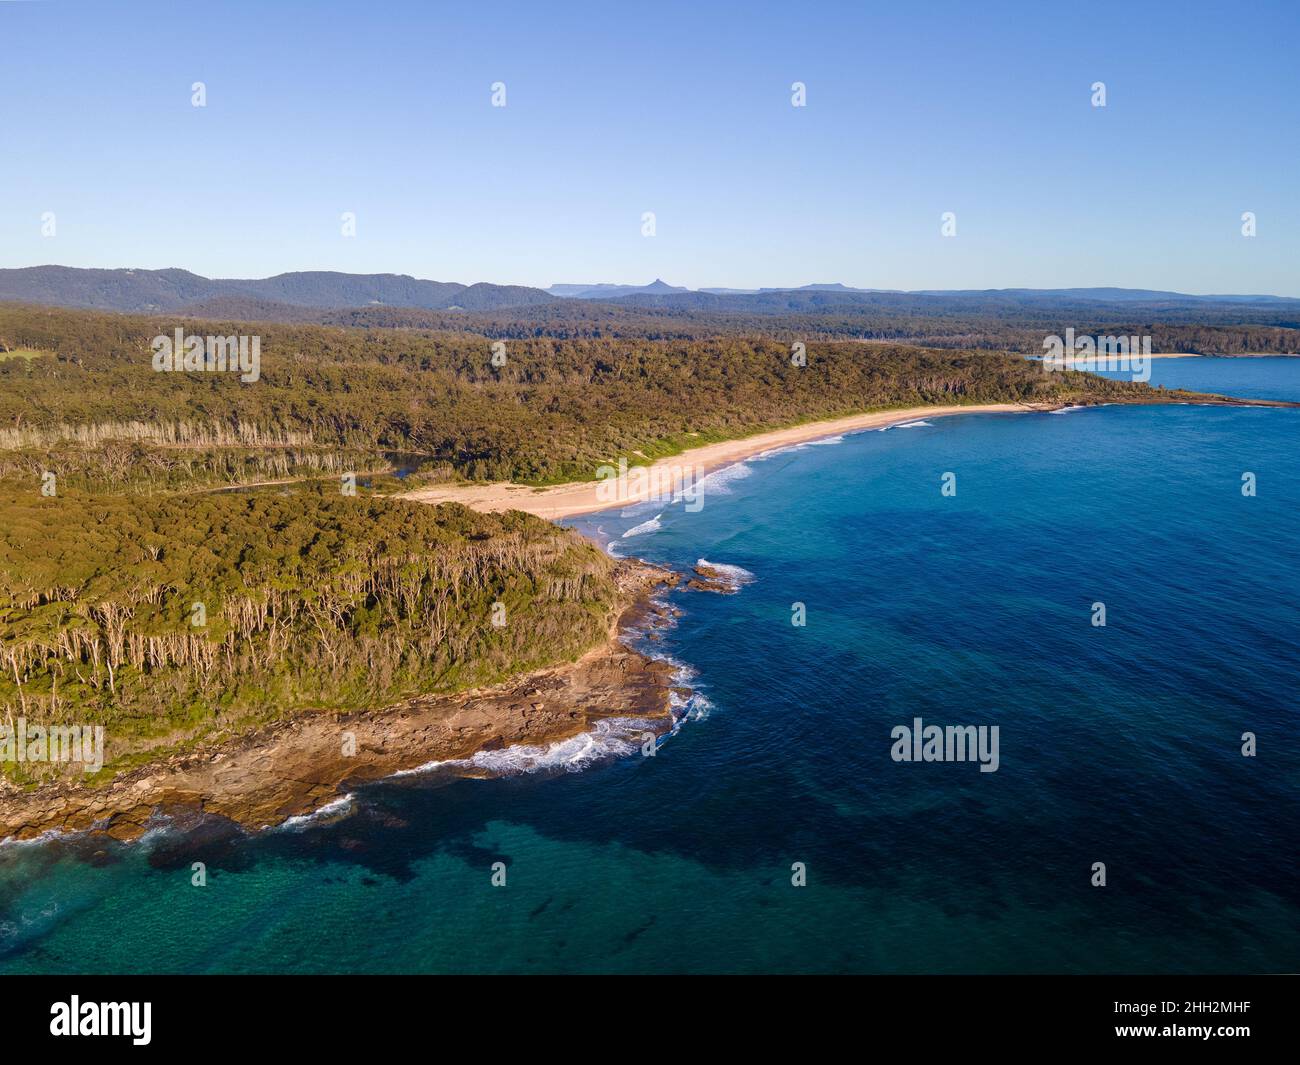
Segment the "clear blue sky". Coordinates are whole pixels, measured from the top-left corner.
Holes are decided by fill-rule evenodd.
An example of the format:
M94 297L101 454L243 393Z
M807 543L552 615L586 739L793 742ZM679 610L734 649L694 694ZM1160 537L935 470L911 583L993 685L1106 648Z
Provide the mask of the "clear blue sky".
M864 287L931 288L1104 285L1300 296L1300 3L866 3L515 3L507 0L413 3L157 3L0 2L0 266L184 267L209 276L260 276L301 269L407 273L430 279L535 284L603 281L746 287L836 281ZM791 82L807 83L807 108L790 106ZM1258 237L1241 237L1241 212L1257 213ZM357 237L339 235L339 214L356 212ZM957 213L957 237L940 237L942 212ZM208 107L191 107L192 82L206 82ZM1092 82L1105 81L1108 107L1090 106ZM492 82L506 82L507 107L490 106ZM656 213L657 236L641 236L642 212ZM57 236L40 235L44 211L56 212Z

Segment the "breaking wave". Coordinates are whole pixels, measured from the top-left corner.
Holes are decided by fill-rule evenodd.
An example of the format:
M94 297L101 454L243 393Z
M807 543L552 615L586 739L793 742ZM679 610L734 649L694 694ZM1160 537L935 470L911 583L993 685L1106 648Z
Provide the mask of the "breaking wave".
M650 519L637 525L632 528L625 531L619 539L625 539L641 535L655 531L662 528L661 520L663 513L662 511Z
M323 805L309 814L292 816L274 828L279 831L301 831L317 823L337 819L353 812L355 804L355 795L348 793Z
M752 474L753 469L743 461L721 468L704 476L696 485L696 490L705 489L712 494L729 494L731 483L745 478Z
M830 446L842 443L845 438L845 433L832 436L780 446L766 450L752 457L749 461L763 461L778 455L796 452L807 448L821 446Z
M395 778L420 775L441 769L478 769L496 776L515 776L549 770L577 772L599 762L610 761L637 752L647 731L653 731L653 722L633 717L619 717L598 721L590 731L545 745L517 745L498 750L481 751L466 759L435 760L414 768L391 774Z
M735 587L742 586L753 582L758 579L753 573L739 566L712 562L706 559L700 558L696 562L697 567L702 566L718 573L722 578Z
M24 848L36 846L60 839L70 838L82 834L75 832L67 832L57 829L49 829L30 839L21 839L11 836L0 840L0 849L9 848Z

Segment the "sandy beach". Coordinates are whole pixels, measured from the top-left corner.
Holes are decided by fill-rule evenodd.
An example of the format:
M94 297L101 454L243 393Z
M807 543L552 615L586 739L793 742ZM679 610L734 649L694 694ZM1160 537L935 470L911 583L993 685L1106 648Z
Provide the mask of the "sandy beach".
M649 486L664 482L671 470L691 469L697 473L714 471L766 451L856 431L958 414L991 413L1023 413L1046 410L1052 407L1002 403L978 405L926 406L848 416L844 418L806 423L798 426L690 449L650 465L643 483ZM627 505L652 496L653 488L629 493L611 501L597 480L557 485L541 489L510 483L436 486L407 492L398 498L429 503L458 502L482 511L517 509L551 520Z

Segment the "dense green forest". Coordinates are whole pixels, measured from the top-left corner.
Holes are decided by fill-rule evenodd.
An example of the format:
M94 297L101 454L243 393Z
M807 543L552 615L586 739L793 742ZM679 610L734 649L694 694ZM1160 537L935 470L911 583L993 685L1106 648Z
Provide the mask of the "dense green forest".
M794 365L789 344L752 336L725 336L686 341L530 338L503 342L494 366L492 340L473 334L336 328L310 325L260 325L262 362L259 381L246 384L230 373L155 373L151 363L150 338L173 331L175 320L0 306L0 345L50 352L46 357L0 360L0 477L32 481L52 468L72 487L175 490L202 484L381 469L392 464L470 478L541 484L592 477L597 466L623 456L666 454L687 445L876 408L918 404L1114 399L1148 394L1143 387L1078 374L1050 375L1023 359L992 353L938 352L903 346L826 342L808 344L806 365ZM186 325L196 334L230 335L254 328L229 321Z
M905 343L927 347L1043 354L1043 338L1072 326L1078 335L1150 335L1153 351L1183 351L1198 355L1237 355L1300 352L1300 325L1296 316L1254 311L1227 313L1221 308L1206 309L1203 322L1195 313L1152 308L1142 314L1128 308L1094 306L1005 313L958 307L944 312L844 307L760 314L729 311L684 311L675 307L641 307L623 300L612 304L566 299L564 303L470 314L391 307L369 307L316 313L293 308L275 309L295 320L371 328L468 330L497 338L552 337L562 339L614 337L677 341L727 334L760 334L780 342L852 339Z
M483 516L451 504L436 508L385 497L395 468L419 481L456 478L547 482L590 478L603 462L648 460L705 442L876 408L1009 401L1036 403L1176 399L1181 396L1079 373L1051 374L1020 356L811 339L801 361L786 340L749 333L684 338L527 336L502 342L468 332L186 321L184 331L202 336L258 335L261 365L254 381L230 372L157 372L151 341L176 329L177 319L0 305L0 714L41 722L101 723L111 727L113 755L229 731L311 707L356 709L418 693L477 686L577 656L606 637L620 595L610 559L575 535L521 513ZM339 491L343 473L358 473L358 495ZM501 603L507 624L492 624Z
M117 752L139 743L247 726L309 707L361 708L416 694L485 685L531 669L574 658L605 637L617 596L610 558L574 534L526 514L483 515L453 503L438 506L342 495L335 489L162 498L127 495L41 497L34 492L0 499L0 715L36 723L71 722L106 724Z
M718 306L692 306L688 297L628 298L615 301L563 300L545 304L464 312L388 306L318 309L233 299L213 301L203 308L207 316L359 327L471 332L492 338L515 339L544 336L559 339L606 338L690 341L723 335L760 336L784 343L800 340L887 340L932 348L1041 354L1043 338L1072 326L1078 335L1151 335L1154 350L1214 355L1300 352L1300 311L1290 301L1270 305L1240 304L1114 303L1077 299L1007 301L1001 306L993 298L897 296L875 299L826 296L822 305L808 306L812 298L782 302L773 298L748 309L738 309L733 301L718 301Z

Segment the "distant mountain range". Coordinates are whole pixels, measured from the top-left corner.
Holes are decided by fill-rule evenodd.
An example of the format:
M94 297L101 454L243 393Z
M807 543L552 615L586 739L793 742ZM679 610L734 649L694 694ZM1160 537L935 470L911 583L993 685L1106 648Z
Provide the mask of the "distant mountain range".
M603 300L643 294L660 295L691 292L688 288L669 285L658 278L649 285L639 286L604 283L588 285L574 284L554 284L545 291L554 297Z
M611 284L555 284L545 291L556 297L602 300L619 299L629 296L685 294L700 293L721 296L762 296L776 294L809 293L955 297L1006 297L1016 299L1090 299L1104 302L1217 301L1269 301L1289 298L1266 295L1192 295L1168 291L1106 287L1049 289L1024 288L947 290L911 290L850 287L840 283L817 283L800 286L744 288L708 287L693 290L656 279L652 284L642 286Z
M133 312L218 311L224 304L328 309L381 306L442 310L459 309L478 311L550 302L555 298L541 289L480 283L471 285L417 279L406 275L386 274L363 275L320 271L286 273L263 279L210 279L185 270L83 269L55 266L0 270L0 300Z
M708 287L694 290L681 286L671 286L659 278L649 285L639 286L604 283L583 285L579 284L555 284L546 290L551 295L564 298L604 300L636 295L665 295L698 292L714 295L756 295L784 292L878 292L887 290L852 288L839 283L812 284L794 287L767 287L747 289L739 288Z
M656 312L766 315L850 310L859 315L887 309L895 313L978 312L996 314L1078 306L1128 305L1145 313L1177 308L1251 306L1286 314L1286 326L1300 310L1300 300L1266 295L1190 295L1158 290L1112 288L941 290L856 289L835 282L784 288L690 290L658 280L643 286L605 283L552 285L548 290L524 286L429 281L399 274L352 274L324 271L286 273L263 279L210 279L182 269L84 269L50 265L0 270L0 300L128 312L167 313L249 320L320 320L322 312L404 310L481 313L532 307L606 303Z

